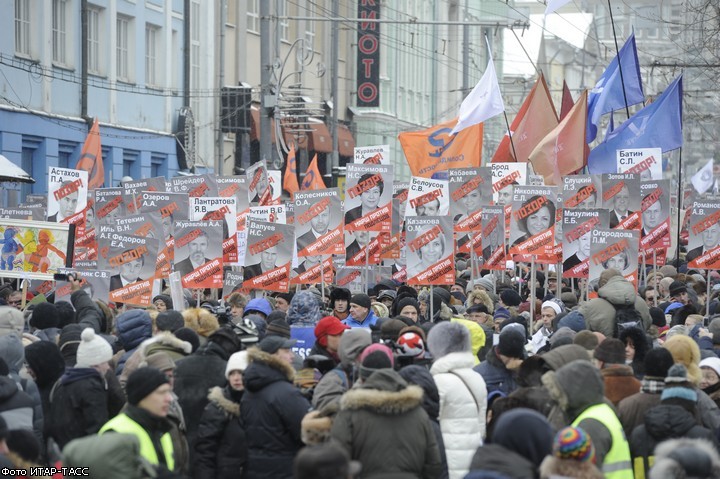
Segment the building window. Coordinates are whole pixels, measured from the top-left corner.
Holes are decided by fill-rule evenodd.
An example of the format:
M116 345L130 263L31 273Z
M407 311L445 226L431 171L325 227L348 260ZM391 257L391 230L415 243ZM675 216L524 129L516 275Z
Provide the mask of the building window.
M159 30L159 28L147 24L145 34L145 59L146 81L146 85L158 85L157 65Z
M72 168L76 165L72 164L71 166L71 159L75 152L77 144L63 141L60 141L58 145L58 162L57 166L61 168Z
M316 26L315 21L309 20L305 20L305 38L311 50L315 50L315 46ZM308 2L305 8L306 16L314 18L315 16L313 3Z
M135 179L139 178L140 169L139 156L139 152L130 150L123 150L123 176L129 176Z
M52 9L53 51L53 61L66 66L67 62L67 4L66 0L53 0Z
M30 37L30 0L15 0L15 48L16 54L30 56L31 52Z
M151 177L160 177L162 176L167 177L168 172L167 163L167 156L163 156L154 154L151 157Z
M89 8L87 11L88 33L87 42L88 68L88 72L95 74L101 74L100 63L100 18L101 14L100 10L93 8Z
M286 19L279 20L280 30L280 37L281 41L287 42L289 38L289 21ZM276 2L277 8L277 17L287 17L287 9L286 2L282 0Z
M130 19L125 17L118 16L116 24L116 75L118 80L129 82L131 80L130 75L130 59L129 61L130 50L129 46L130 40Z
M260 29L259 6L259 0L248 0L247 5L247 28L249 32L255 33L259 33Z

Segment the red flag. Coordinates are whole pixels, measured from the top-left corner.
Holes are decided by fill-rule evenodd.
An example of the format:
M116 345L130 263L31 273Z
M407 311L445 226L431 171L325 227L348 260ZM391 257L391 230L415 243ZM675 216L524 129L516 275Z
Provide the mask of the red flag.
M583 167L585 163L584 159L587 113L587 90L582 93L579 100L557 127L552 130L548 135L543 138L529 156L529 160L532 164L536 173L544 176L546 185L562 185L562 175L567 175Z
M89 176L88 189L100 188L104 183L104 168L102 159L101 144L98 119L96 117L87 136L79 159L76 165L75 169L87 171Z
M319 170L317 164L317 154L316 154L307 169L301 185L301 190L310 190L325 189L326 187L323 181Z
M560 117L561 122L572 108L575 104L568 86L565 80L563 82L563 88L561 104Z
M401 133L398 138L413 176L431 178L434 173L454 168L471 167L480 167L483 133L483 123L474 125L464 129L455 135L450 134L457 123L457 118L450 121L436 125L425 130Z
M541 74L521 107L510 128L512 136L512 146L507 133L502 139L492 160L493 163L504 162L526 162L530 154L537 144L554 128L558 125L557 113L552 102L548 88L543 75Z
M297 172L296 151L293 143L288 154L283 182L283 189L289 193L292 200L292 198L295 192L300 190L297 179Z

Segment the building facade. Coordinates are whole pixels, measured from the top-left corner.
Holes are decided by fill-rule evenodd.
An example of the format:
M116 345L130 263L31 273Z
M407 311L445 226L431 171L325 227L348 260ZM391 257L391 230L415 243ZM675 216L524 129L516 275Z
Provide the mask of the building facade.
M178 112L183 103L183 59L184 17L182 0L97 0L90 2L79 0L15 0L0 21L0 86L0 152L33 176L37 183L21 188L11 201L21 201L26 193L45 193L47 189L47 174L49 166L74 167L93 118L99 118L107 186L115 186L122 177L173 176L178 170L177 143L173 134L177 125Z

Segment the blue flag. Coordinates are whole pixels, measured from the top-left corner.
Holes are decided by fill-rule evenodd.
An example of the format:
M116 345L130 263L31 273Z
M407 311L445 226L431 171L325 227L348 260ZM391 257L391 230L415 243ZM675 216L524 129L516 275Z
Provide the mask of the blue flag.
M619 55L613 59L588 96L588 118L586 140L589 144L597 137L597 131L601 116L614 110L624 109L626 105L623 90L624 83L628 106L643 102L644 97L634 34L633 32L620 50ZM621 61L622 73L622 83L618 64L618 57Z
M664 152L682 147L683 142L682 129L682 74L676 78L654 102L637 112L628 120L607 134L606 139L591 151L588 161L588 167L591 174L610 173L617 173L616 158L617 150L622 149L650 148L659 147Z

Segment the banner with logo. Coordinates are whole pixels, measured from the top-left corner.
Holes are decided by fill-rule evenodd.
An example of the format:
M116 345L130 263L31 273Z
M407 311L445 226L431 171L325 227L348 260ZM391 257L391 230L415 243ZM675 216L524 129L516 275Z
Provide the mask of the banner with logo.
M237 243L237 206L236 199L233 195L232 197L189 197L190 207L190 220L195 221L205 220L218 221L222 223L222 240L223 262L230 264L236 264L238 260Z
M393 183L393 167L389 165L375 164L353 164L347 164L344 207L345 215L344 230L362 230L390 232L391 226Z
M690 218L688 250L686 260L690 268L696 268L714 270L720 269L720 201L695 201L692 206Z
M603 207L609 210L609 222L610 228L624 229L629 230L639 230L641 227L641 201L639 176L634 174L602 174L602 195Z
M616 150L617 157L617 173L630 173L638 175L640 181L659 180L663 180L662 167L662 148L647 148L645 149L622 149Z
M52 222L63 222L68 223L70 218L84 210L87 204L88 184L88 175L87 171L53 167L49 167L48 180L47 221Z
M609 229L595 228L591 236L591 258L589 262L589 278L591 278L591 284L598 281L602 272L611 268L618 271L637 288L638 280L638 265L639 231L635 230Z
M482 167L478 168L449 169L449 183L451 203L450 212L453 218L455 231L462 232L472 231L480 228L482 207L492 205L492 173L490 167Z
M482 249L481 256L483 260L483 268L493 270L506 270L506 252L507 250L505 242L506 235L505 230L505 217L504 206L489 206L482 209L482 228L481 243Z
M174 271L181 273L182 287L191 289L208 288L221 288L223 284L222 237L222 222L208 220L204 221L175 221L174 264Z
M390 145L378 145L376 146L370 146L354 147L354 163L365 164L380 164L391 165L390 156Z
M591 253L592 231L597 228L608 229L609 222L608 211L600 208L590 209L563 208L563 214L562 225L563 239L562 243L563 277L568 278L588 278L589 262Z
M302 257L337 254L344 254L343 217L338 187L321 190L298 191L294 196L295 228L298 256Z
M247 248L245 260L243 288L247 290L259 289L269 291L288 292L290 281L290 273L294 242L294 227L289 225L251 220L247 221Z
M407 218L406 252L407 256L407 284L412 285L453 285L455 280L455 269L452 246L453 232L452 219L448 216L433 216L429 217L411 217Z
M603 206L600 200L600 192L601 180L599 175L569 175L563 177L563 209L596 208Z

